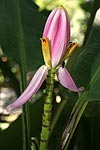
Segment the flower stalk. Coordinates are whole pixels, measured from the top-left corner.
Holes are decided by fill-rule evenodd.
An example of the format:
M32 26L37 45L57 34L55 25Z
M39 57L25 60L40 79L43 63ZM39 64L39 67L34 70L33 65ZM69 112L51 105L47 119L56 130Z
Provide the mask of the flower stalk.
M48 72L46 85L46 91L45 95L44 106L43 110L44 112L43 111L42 122L42 128L40 142L40 149L38 150L47 150L48 148L48 142L50 134L50 126L51 122L50 124L51 121L52 107L53 94L54 82L55 72L55 68L51 68Z

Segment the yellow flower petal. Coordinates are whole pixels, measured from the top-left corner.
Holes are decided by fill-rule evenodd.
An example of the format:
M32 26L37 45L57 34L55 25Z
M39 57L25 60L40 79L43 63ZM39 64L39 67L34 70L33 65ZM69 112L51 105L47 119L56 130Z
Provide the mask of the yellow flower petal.
M78 46L78 43L74 43L70 42L67 48L66 53L63 59L64 62L74 51Z
M42 51L44 59L44 61L47 66L51 67L51 49L50 42L48 38L41 38L42 47Z

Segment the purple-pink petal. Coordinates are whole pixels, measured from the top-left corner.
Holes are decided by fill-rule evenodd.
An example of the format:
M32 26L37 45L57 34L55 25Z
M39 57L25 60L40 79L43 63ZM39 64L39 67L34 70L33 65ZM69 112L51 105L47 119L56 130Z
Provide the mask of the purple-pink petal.
M57 10L57 8L55 8L50 14L47 20L44 28L43 37L46 38L50 27L52 21Z
M52 51L52 65L55 66L57 65L64 55L65 53L66 48L68 45L70 41L70 24L68 15L66 11L63 10L65 9L61 9L61 10L58 22L58 30L56 34L55 41L54 39L54 44L52 48L53 48ZM56 26L55 27L56 29Z
M48 72L48 67L44 65L40 67L35 74L27 87L18 99L13 103L8 106L7 109L9 111L14 109L20 107L25 103L38 91L46 77Z
M70 23L68 14L66 10L62 7L57 7L59 8L54 9L51 13L48 18L44 29L43 36L44 38L48 38L50 40L51 44L51 52L52 66L55 67L57 66L63 56L64 56L66 48L70 41Z
M69 89L75 92L79 92L79 90L75 84L75 83L70 74L66 68L59 67L58 70L58 77L59 81L64 87Z

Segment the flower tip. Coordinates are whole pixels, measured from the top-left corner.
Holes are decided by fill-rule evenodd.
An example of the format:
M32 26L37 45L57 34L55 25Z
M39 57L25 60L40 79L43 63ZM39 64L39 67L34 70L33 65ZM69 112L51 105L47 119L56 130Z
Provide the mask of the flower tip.
M64 9L65 10L64 6L62 5L61 5L57 8Z
M76 41L75 46L76 49L79 45Z
M10 114L12 110L8 105L7 108L5 110L6 114Z
M81 87L77 90L79 90L79 92L83 92L85 89L85 87Z
M41 42L43 42L45 45L47 43L48 39L49 38L40 38Z
M11 105L8 105L6 109L6 110L9 114L13 109Z

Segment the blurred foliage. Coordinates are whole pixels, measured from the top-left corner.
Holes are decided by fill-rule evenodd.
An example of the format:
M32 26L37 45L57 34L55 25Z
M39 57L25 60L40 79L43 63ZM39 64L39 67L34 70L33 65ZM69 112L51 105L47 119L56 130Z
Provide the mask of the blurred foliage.
M69 150L91 150L100 149L100 132L99 128L100 124L100 94L99 90L100 84L100 73L99 69L100 63L100 23L99 25L96 23L92 25L96 11L100 6L99 0L87 2L84 0L58 0L47 0L35 0L36 4L31 1L33 0L19 0L20 11L21 11L22 26L24 38L25 50L27 58L27 72L31 71L35 71L43 62L41 51L40 38L42 35L43 28L46 19L50 11L54 8L59 5L64 5L68 10L71 19L72 35L72 39L82 44L84 35L86 39L84 43L84 47L79 47L68 61L67 67L73 76L78 86L84 86L88 93L88 97L90 101L86 110L78 126L69 146ZM16 28L16 16L15 9L13 6L13 0L0 0L0 7L1 5L0 14L0 44L3 51L3 55L6 56L9 61L3 62L1 56L0 69L0 82L3 88L6 83L16 91L17 95L19 95L19 83L20 79L17 73L12 72L14 65L16 69L20 65L17 41L18 35ZM56 81L55 83L53 107L52 121L55 122L51 124L52 128L52 133L50 139L49 145L49 149L55 150L56 149L64 128L68 120L71 111L77 99L77 94L69 91L65 89L60 85ZM0 150L6 150L8 149L13 150L22 150L22 121L20 116L17 120L11 123L10 127L5 130L0 132ZM30 101L31 127L31 136L39 138L40 133L41 129L41 121L43 102L43 92L39 94ZM61 102L57 104L56 100L57 96L60 96ZM10 78L9 83L5 81L7 75ZM40 90L42 92L45 86L45 81ZM2 119L3 114L0 114L0 119ZM5 118L5 122L7 122L6 117ZM89 23L88 21L89 17L90 19Z

